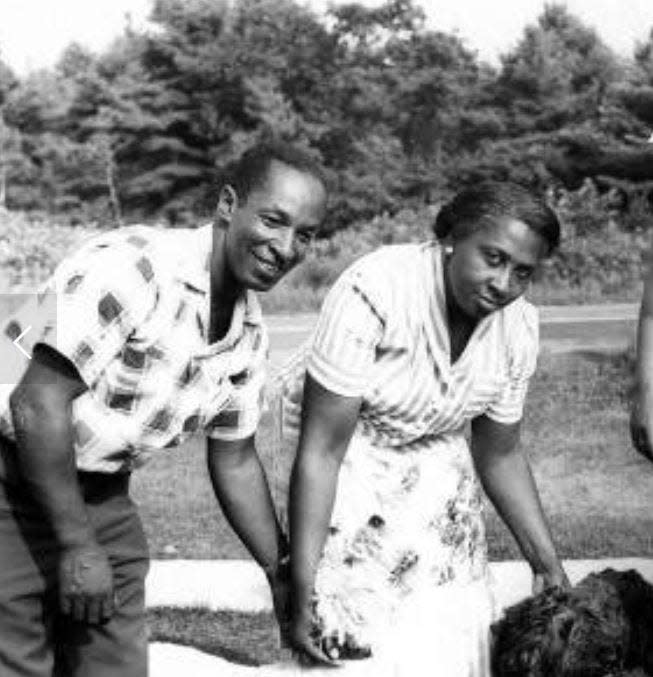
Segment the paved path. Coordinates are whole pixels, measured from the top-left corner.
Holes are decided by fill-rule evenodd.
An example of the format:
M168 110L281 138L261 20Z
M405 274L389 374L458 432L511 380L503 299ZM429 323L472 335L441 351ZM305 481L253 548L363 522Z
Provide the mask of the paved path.
M638 304L615 304L572 306L544 306L540 308L542 350L554 353L581 351L617 351L625 349L634 342L638 309ZM279 367L307 338L316 321L316 314L296 314L294 315L268 315L266 319L270 330L271 344L271 359L273 367Z
M264 577L256 565L248 561L201 561L176 560L154 562L147 580L146 601L148 605L195 606L253 612L270 609L270 600ZM237 665L191 648L163 643L152 643L150 647L150 677L177 677L182 674L194 677L214 677L219 674L231 677L275 677L279 675L311 675L288 664L256 667ZM531 576L528 566L521 561L491 563L494 593L500 609L525 598L530 592ZM653 560L640 558L598 560L569 560L564 563L572 585L590 572L610 567L620 570L635 568L653 583ZM342 677L355 677L355 671L348 668L336 672Z

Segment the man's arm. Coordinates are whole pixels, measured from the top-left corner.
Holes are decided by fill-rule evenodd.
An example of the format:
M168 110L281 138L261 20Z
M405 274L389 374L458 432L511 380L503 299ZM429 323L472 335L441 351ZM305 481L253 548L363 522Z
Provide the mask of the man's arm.
M567 579L555 549L528 461L518 445L520 424L502 424L482 415L472 421L472 454L477 472L486 493L515 538L524 556L531 566L535 577L534 589L554 585L568 585Z
M638 452L653 462L653 265L645 278L643 296L640 310L637 337L636 376L636 387L631 409L630 429L633 445Z
M287 554L287 547L277 520L267 480L255 447L254 435L243 440L229 441L208 438L207 460L210 478L217 499L229 523L253 557L269 577L275 574L281 561Z
M17 462L22 481L27 490L43 510L61 547L61 556L59 564L59 591L61 612L72 615L75 619L96 623L109 617L113 610L113 586L111 569L106 555L97 543L93 529L89 522L77 479L71 420L72 401L87 389L71 363L52 349L37 347L22 379L9 398L17 444Z
M208 438L207 461L211 482L217 499L229 523L253 557L265 572L271 590L275 613L281 630L282 640L286 637L289 620L289 601L290 583L287 562L288 546L278 523L265 473L255 448L254 435L245 439L231 442Z

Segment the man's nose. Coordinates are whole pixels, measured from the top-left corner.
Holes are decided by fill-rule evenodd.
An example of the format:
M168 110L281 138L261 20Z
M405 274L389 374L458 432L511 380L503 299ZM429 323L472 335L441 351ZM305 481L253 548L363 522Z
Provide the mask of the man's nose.
M279 257L285 261L288 261L293 259L295 255L295 245L294 247L295 235L294 228L290 227L280 228L273 242L274 251Z

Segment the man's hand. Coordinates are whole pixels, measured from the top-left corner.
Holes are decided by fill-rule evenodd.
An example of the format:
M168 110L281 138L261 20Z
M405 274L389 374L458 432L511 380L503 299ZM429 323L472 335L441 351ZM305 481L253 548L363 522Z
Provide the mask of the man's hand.
M113 573L107 555L99 545L92 543L86 545L69 547L63 550L59 565L59 599L61 612L76 621L97 624L107 621L114 612L114 603Z
M649 460L653 462L653 448L652 444L653 430L653 407L647 406L647 404L641 396L636 395L631 408L630 425L630 432L633 445L637 452L641 454Z

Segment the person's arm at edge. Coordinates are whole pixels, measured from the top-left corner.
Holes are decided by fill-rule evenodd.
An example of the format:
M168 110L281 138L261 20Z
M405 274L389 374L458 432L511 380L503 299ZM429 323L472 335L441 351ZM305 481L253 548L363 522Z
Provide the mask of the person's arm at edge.
M334 503L339 470L360 412L361 398L340 396L326 389L307 374L305 383L300 436L297 454L291 474L289 505L293 620L293 643L295 647L306 652L314 661L332 663L330 659L312 644L310 636L311 603L316 572L326 538Z
M534 573L534 591L553 585L568 585L567 578L555 548L528 460L519 446L520 422L508 424L500 423L486 416L480 416L472 421L472 454L475 466L483 488L499 514L510 530Z
M94 531L89 522L77 477L71 420L72 401L87 389L72 363L51 348L37 347L22 379L10 396L10 405L16 437L17 451L16 460L21 478L27 490L43 509L62 551L59 567L59 594L61 610L79 620L95 623L108 618L113 612L113 585L111 569L106 554L97 543Z
M635 371L635 391L631 411L630 428L632 441L636 450L648 459L653 461L653 266L651 266L645 278L643 295L639 315L637 334L637 349Z

